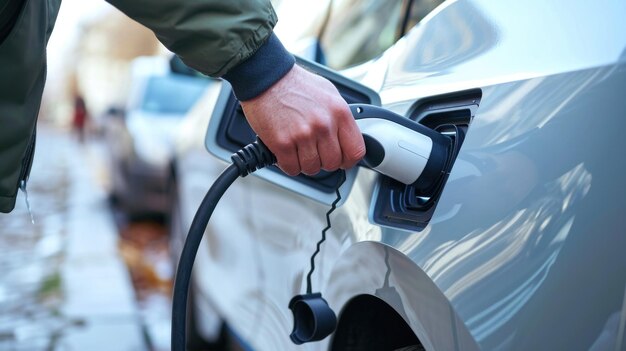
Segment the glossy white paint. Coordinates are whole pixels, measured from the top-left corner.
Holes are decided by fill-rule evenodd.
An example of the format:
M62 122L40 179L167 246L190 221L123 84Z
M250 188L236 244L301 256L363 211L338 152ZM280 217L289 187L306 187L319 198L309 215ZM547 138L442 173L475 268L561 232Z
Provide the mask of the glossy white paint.
M626 172L624 126L626 114L626 28L624 20L625 1L461 1L446 2L376 62L370 62L372 75L364 74L363 81L374 87L379 85L384 106L404 115L421 98L473 88L482 88L483 98L430 225L419 233L374 226L366 219L377 174L362 168L345 204L332 216L333 228L318 259L318 269L314 275L314 290L320 290L337 312L353 297L362 294L377 295L401 313L428 350L534 350L613 349L620 334L613 319L620 319L626 282L625 192L621 175ZM326 350L328 341L295 347L288 338L292 323L287 304L293 295L303 292L309 257L320 235L327 207L250 176L237 182L221 202L207 232L202 284L231 326L257 350ZM197 181L208 186L222 166L204 155L193 164L203 163L208 169L199 171ZM379 291L394 287L401 298L401 304Z

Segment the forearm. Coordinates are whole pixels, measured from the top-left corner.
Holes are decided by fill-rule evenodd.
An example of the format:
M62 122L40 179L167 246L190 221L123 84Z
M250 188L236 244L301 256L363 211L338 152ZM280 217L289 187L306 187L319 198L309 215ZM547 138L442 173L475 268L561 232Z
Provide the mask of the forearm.
M276 36L273 33L268 40L257 51L253 56L231 69L223 78L230 82L238 99L243 101L251 99L261 94L289 72L295 64L295 58L289 53L288 53Z

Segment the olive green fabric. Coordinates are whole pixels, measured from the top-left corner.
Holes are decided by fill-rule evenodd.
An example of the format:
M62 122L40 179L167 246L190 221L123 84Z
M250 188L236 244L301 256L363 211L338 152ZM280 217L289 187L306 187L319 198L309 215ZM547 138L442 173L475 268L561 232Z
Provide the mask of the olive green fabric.
M17 16L21 10L25 0L4 0L4 4L0 5L0 43L2 43L8 34L15 23Z
M152 30L160 41L169 49L174 52L189 66L205 74L216 77L224 75L227 71L252 55L271 34L277 18L269 0L106 0L123 12Z
M277 19L269 0L110 0L108 1L131 17L154 31L158 39L167 47L181 57L186 64L208 75L220 76L255 53L271 34ZM10 212L14 207L19 184L27 180L35 141L35 129L46 73L46 59L45 48L55 22L61 0L26 0L25 4L11 31L0 46L0 212Z
M13 209L19 182L27 177L32 152L26 152L34 142L34 131L46 74L45 55L45 47L55 21L60 0L27 0L16 21L14 27L0 46L0 212L8 212Z

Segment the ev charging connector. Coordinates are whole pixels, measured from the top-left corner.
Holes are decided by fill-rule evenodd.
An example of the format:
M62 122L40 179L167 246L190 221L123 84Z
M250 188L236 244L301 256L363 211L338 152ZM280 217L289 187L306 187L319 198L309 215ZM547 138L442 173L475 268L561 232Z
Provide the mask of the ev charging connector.
M350 108L363 135L366 147L366 155L360 164L422 191L442 188L460 143L455 143L453 139L380 107L363 104L352 104ZM182 351L186 349L185 334L187 297L192 268L199 245L209 220L217 204L230 185L237 179L276 162L275 157L259 139L232 155L233 164L226 168L211 187L202 202L193 220L183 248L177 270L174 288L172 312L172 351ZM335 314L321 294L312 292L310 278L314 268L314 259L324 239L325 232L330 228L329 215L335 208L341 197L337 188L337 198L327 216L328 225L322 232L322 240L318 242L317 249L311 258L311 270L307 278L307 294L294 296L288 305L294 315L294 328L290 336L291 340L296 344L322 340L335 330L337 319Z
M429 189L439 183L446 172L446 166L451 158L452 140L448 137L413 121L380 107L363 104L351 104L350 108L363 135L366 147L366 154L361 163L366 166L407 185L413 185L420 189Z

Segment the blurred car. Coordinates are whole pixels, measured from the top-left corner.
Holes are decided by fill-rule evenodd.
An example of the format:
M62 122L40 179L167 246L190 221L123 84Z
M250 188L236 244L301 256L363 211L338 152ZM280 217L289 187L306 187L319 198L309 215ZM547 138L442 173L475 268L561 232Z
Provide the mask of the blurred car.
M626 165L618 150L626 149L626 139L621 135L626 109L626 27L623 22L625 2L551 1L506 1L462 0L445 2L430 13L381 56L336 74L314 64L307 67L332 80L348 102L376 102L372 89L385 108L447 134L452 124L467 133L442 193L427 209L415 205L413 189L364 168L351 170L342 192L345 201L331 216L332 228L316 260L313 291L320 291L339 316L335 334L320 342L296 346L289 339L293 321L287 305L293 296L303 293L311 255L318 241L333 194L329 176L289 178L269 169L237 181L228 191L214 213L196 260L193 287L197 331L206 332L223 320L242 343L255 350L622 350L626 347L626 240L623 211L626 207L626 194L621 181ZM190 115L177 154L178 183L177 222L183 237L201 198L227 163L211 162L197 145L207 122L201 117L213 113L207 144L222 159L250 134L226 87L216 84ZM370 22L382 26L386 20Z
M132 215L155 213L166 214L169 210L169 199L173 176L173 139L182 119L207 88L209 80L203 78L172 72L170 68L170 61L162 57L142 57L132 61L132 79L128 104L124 110L112 109L104 126L106 139L110 153L111 173L111 196L120 207Z

